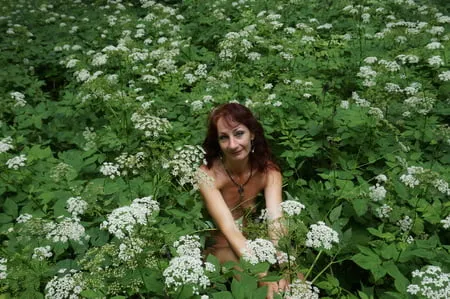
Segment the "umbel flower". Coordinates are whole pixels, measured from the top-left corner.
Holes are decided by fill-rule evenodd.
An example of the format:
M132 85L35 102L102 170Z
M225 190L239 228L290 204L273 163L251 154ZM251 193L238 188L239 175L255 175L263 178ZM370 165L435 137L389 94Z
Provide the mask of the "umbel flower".
M319 290L316 286L315 288L310 281L305 281L298 279L296 280L295 280L289 285L289 289L287 293L284 298L287 299L318 299L319 297Z
M185 285L189 285L192 287L194 294L199 294L199 290L205 288L210 285L210 281L205 272L211 272L215 271L214 265L208 262L203 262L202 260L200 246L199 237L195 235L191 236L187 235L181 237L173 244L178 255L171 260L168 267L164 270L163 275L165 278L165 283L168 288L176 290Z
M263 262L267 262L274 265L277 261L276 254L276 249L272 242L268 240L262 239L256 239L254 240L247 240L246 247L243 251L243 259L253 265Z
M151 196L147 197L137 198L133 201L131 205L118 208L114 210L107 216L107 220L103 221L100 227L103 229L107 229L108 231L119 239L125 238L127 235L131 235L134 229L137 224L143 225L147 224L148 219L153 213L157 213L159 210L159 203L153 200Z
M332 249L332 243L339 243L339 238L337 232L330 228L323 222L319 221L317 224L313 224L310 226L310 230L307 234L306 247L312 247L318 249Z
M437 266L433 266L429 265L431 266L427 266L422 270L416 270L412 272L412 280L413 284L408 285L407 292L413 295L424 296L424 298L436 299L441 298L450 298L450 274L443 272L441 268Z

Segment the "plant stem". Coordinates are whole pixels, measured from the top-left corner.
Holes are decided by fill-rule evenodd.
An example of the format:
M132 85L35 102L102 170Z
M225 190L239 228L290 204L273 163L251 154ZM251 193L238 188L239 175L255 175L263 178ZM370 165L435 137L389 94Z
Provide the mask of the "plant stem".
M305 280L307 280L307 278L311 272L313 268L317 262L321 255L323 251L324 250L320 250L313 263L310 267L306 275L305 276Z

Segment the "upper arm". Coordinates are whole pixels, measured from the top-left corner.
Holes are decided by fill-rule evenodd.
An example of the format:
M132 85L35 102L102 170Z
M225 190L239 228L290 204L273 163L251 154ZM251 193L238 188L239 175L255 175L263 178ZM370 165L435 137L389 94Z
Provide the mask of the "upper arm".
M270 219L276 219L282 216L281 208L282 196L282 177L280 171L270 169L267 173L266 184L264 190L264 194L266 202L266 207L269 214Z
M242 249L245 248L245 238L238 228L235 222L230 210L226 204L220 191L215 184L199 183L199 188L209 214L213 219L220 231L224 234L235 253L239 256ZM204 171L211 176L211 173L202 169Z

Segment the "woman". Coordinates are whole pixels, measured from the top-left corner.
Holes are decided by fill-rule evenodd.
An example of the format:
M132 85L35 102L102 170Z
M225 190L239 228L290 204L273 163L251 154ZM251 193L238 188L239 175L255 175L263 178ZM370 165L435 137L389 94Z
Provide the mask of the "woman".
M239 222L246 221L242 219L245 214L254 211L256 203L256 196L263 191L269 219L273 220L268 232L272 242L276 245L281 229L276 220L282 216L280 206L282 199L282 178L279 167L273 160L261 125L255 118L249 109L242 105L235 103L228 103L215 108L210 115L206 139L203 144L207 164L200 167L209 177L213 179L213 183L200 183L200 190L209 213L215 222L219 230L212 236L215 243L206 250L217 257L221 263L228 261L237 261L246 248L246 239L239 227ZM272 298L273 291L285 290L287 281L282 280L277 283L266 283L269 287L268 298Z

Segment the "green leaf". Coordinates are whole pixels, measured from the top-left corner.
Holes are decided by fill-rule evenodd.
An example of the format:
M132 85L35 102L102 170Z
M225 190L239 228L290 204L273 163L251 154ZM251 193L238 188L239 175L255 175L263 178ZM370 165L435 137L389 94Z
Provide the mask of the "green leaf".
M381 254L384 259L395 259L398 257L399 253L399 252L396 247L395 244L391 243L393 244L385 245L383 246L381 250Z
M352 199L352 204L357 215L360 216L364 215L367 211L368 210L368 206L367 199L361 198L357 198L353 200Z
M397 290L402 293L405 291L409 283L408 279L403 275L393 261L390 261L383 263L383 266L386 270L389 275L395 279L394 284Z
M342 210L342 205L339 205L339 206L333 209L330 214L329 217L330 222L336 222L339 218L341 214Z
M245 297L245 286L243 286L237 279L233 279L231 286L231 288L232 294L235 299L244 299Z
M233 299L233 297L231 293L227 291L222 291L224 292L220 292L212 294L213 298L216 299Z
M350 259L353 261L357 264L364 269L369 270L370 270L381 264L381 259L375 254L368 255L360 253L359 253L354 256Z
M12 199L8 198L7 198L4 203L3 206L4 212L8 215L12 216L13 218L17 218L18 216L18 207L16 203Z
M92 299L103 298L104 296L105 295L100 292L91 290L84 290L79 294L83 296L83 298Z
M13 218L10 216L6 214L2 213L0 213L0 224L6 224L12 222Z

